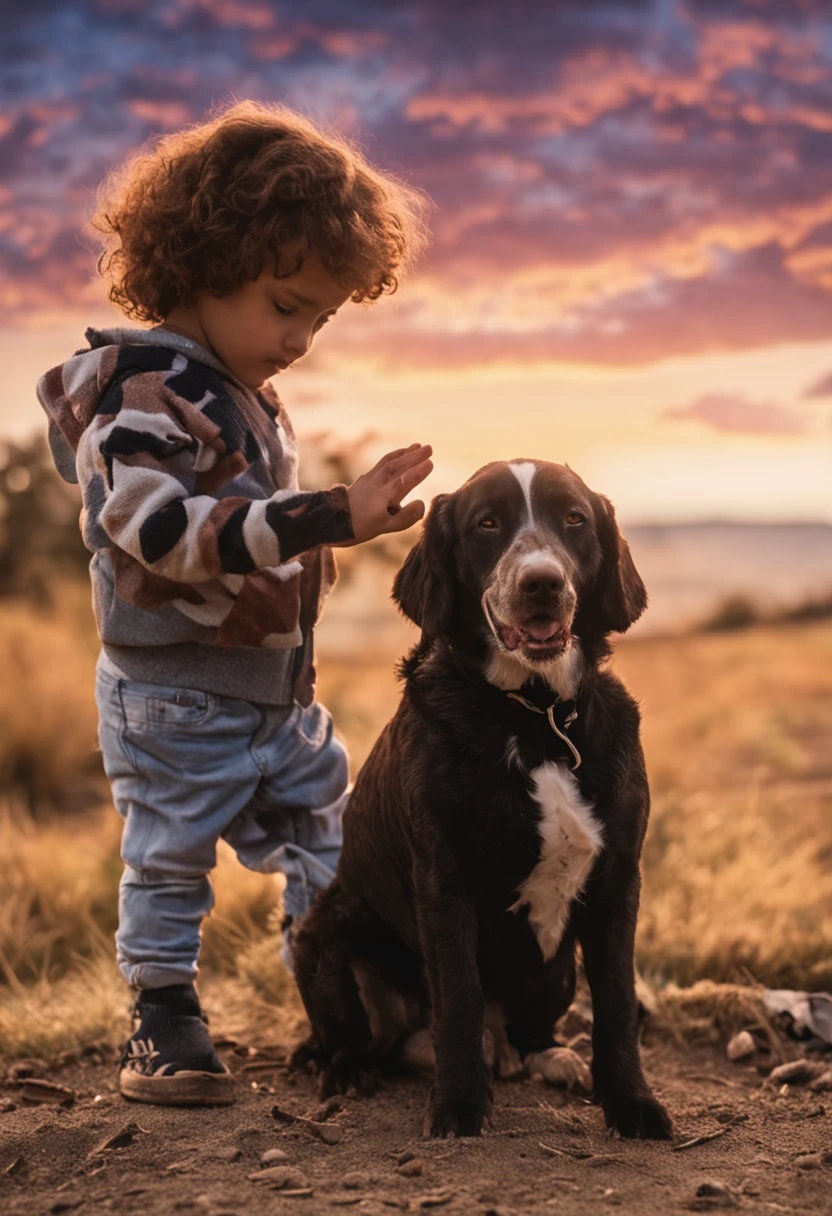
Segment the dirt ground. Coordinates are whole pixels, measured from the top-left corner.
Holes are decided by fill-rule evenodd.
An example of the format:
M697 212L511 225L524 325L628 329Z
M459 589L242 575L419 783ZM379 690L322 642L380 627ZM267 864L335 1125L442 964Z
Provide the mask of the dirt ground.
M285 1211L314 1213L348 1209L375 1214L392 1210L503 1215L552 1212L578 1216L611 1208L627 1216L734 1208L749 1213L832 1212L832 1133L832 1097L791 1086L785 1093L765 1084L755 1065L728 1064L718 1048L680 1048L648 1037L642 1049L646 1073L675 1120L674 1144L624 1141L607 1134L599 1108L531 1079L496 1083L493 1127L479 1139L430 1141L420 1135L429 1083L414 1076L387 1079L375 1099L346 1098L325 1123L335 1144L325 1144L308 1124L279 1122L272 1113L274 1106L291 1115L320 1114L313 1077L287 1075L280 1048L229 1042L220 1050L236 1077L237 1103L229 1108L188 1110L131 1105L118 1096L114 1060L78 1062L49 1073L47 1079L75 1090L73 1106L27 1105L20 1082L7 1084L0 1095L0 1210L7 1216L69 1212L163 1213L192 1212L197 1216L248 1216ZM286 1160L261 1164L264 1152L281 1149ZM688 1148L687 1140L722 1133ZM282 1167L284 1175L266 1176L262 1170Z

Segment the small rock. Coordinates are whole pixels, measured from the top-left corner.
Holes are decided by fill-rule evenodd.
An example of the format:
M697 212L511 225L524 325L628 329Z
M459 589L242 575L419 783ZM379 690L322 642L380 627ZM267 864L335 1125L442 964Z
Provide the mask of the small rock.
M0 1099L0 1113L9 1113L15 1110L16 1106L14 1102L8 1099Z
M697 1188L696 1197L723 1198L732 1194L727 1186L717 1181L710 1180L704 1182Z
M397 1167L396 1172L403 1177L418 1177L422 1175L426 1166L425 1160L414 1156L413 1158L405 1162Z
M754 1038L747 1030L743 1030L732 1037L727 1046L726 1051L726 1055L729 1061L736 1062L750 1057L756 1053L756 1044Z
M23 1155L19 1155L5 1168L4 1172L6 1176L13 1177L19 1176L26 1169L26 1162Z
M424 1028L417 1031L406 1040L401 1049L399 1057L399 1061L403 1066L424 1076L432 1076L435 1070L435 1051L432 1038L432 1034L429 1028Z
M703 1211L737 1207L736 1197L726 1185L716 1180L706 1180L697 1189L695 1198L688 1206L690 1210Z
M819 1169L832 1164L832 1150L824 1150L801 1155L797 1157L794 1163L798 1169L808 1170Z
M814 1092L821 1092L832 1091L832 1067L828 1069L815 1078L809 1085L809 1089Z
M340 1143L343 1138L344 1130L339 1124L320 1123L310 1122L308 1125L319 1140L328 1145L334 1145Z
M273 1148L266 1151L261 1155L260 1160L261 1165L273 1165L277 1163L290 1161L289 1155L281 1149L277 1148Z
M817 1062L802 1059L775 1067L769 1074L768 1081L777 1086L784 1084L804 1084L817 1078L826 1071L825 1066Z
M240 1159L242 1152L240 1148L233 1146L229 1146L220 1149L214 1154L217 1159L228 1163L232 1163Z
M402 1166L415 1158L416 1154L410 1150L405 1150L397 1157L397 1165Z
M342 1185L345 1189L352 1190L362 1189L369 1184L370 1180L367 1173L360 1171L351 1171L342 1176Z
M455 1192L449 1189L445 1189L428 1193L422 1196L416 1201L418 1206L422 1208L429 1208L442 1206L450 1202L454 1198Z
M576 1052L564 1047L555 1047L539 1052L533 1053L526 1057L524 1062L529 1075L534 1076L539 1075L549 1084L557 1087L588 1092L592 1091L592 1074L584 1061Z
M309 1186L308 1180L302 1172L295 1167L287 1166L273 1166L248 1175L248 1180L259 1183L265 1183L279 1190L286 1191L307 1190Z

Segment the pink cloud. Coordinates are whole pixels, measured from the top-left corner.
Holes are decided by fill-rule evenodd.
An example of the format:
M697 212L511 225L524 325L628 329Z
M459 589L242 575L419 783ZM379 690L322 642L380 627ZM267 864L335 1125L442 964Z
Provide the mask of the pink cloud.
M175 128L184 124L193 117L188 106L182 102L144 98L131 100L127 103L129 109L136 117L164 128Z
M832 397L832 371L808 387L801 395L804 400Z
M694 421L703 423L719 431L743 434L776 435L794 435L806 432L808 420L794 411L772 402L753 402L739 395L727 393L703 394L685 406L669 408L663 412L662 418L675 421Z

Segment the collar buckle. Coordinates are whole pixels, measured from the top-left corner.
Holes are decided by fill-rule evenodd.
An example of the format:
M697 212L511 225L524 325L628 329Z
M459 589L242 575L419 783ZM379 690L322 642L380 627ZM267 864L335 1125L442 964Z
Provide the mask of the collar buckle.
M559 728L555 719L555 709L560 701L559 697L545 710L537 706L517 692L509 691L506 695L529 710L540 715L546 716L552 730L568 748L574 761L569 767L573 773L579 768L582 762L582 758L578 750L572 742L564 732L578 717L577 708L573 709L564 720L564 731Z

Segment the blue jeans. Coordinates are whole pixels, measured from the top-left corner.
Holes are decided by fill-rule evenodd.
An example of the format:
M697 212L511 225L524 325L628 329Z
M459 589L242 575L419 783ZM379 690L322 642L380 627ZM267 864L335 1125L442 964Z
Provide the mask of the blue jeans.
M342 845L341 820L347 798L348 764L345 747L334 737L331 718L323 705L270 707L194 690L141 683L114 677L99 668L96 677L100 745L116 809L123 818L122 857L125 867L120 886L117 958L121 973L140 989L192 982L197 973L201 921L213 908L214 898L209 872L215 866L217 839L226 839L244 866L257 872L282 872L287 878L283 904L289 916L306 912L316 891L331 882Z

